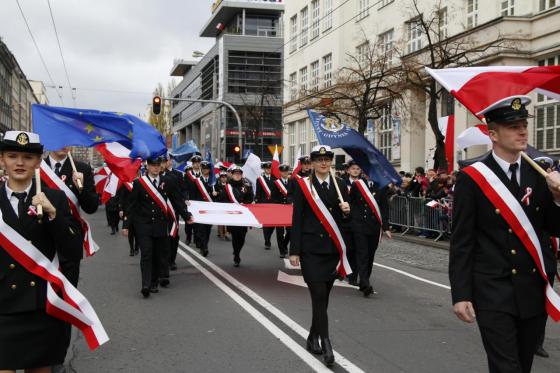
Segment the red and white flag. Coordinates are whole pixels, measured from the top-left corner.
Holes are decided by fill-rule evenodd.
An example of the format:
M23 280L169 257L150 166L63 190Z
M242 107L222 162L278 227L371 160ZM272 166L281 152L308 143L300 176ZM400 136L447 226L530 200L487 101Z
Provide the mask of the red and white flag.
M278 147L276 144L275 149L273 156L271 171L273 176L278 179L279 178L281 177L279 169L280 161L278 149Z
M105 204L109 201L109 199L115 196L120 188L122 184L122 183L118 177L113 173L111 173L106 180L106 181L105 185L101 194L101 201L104 205Z
M275 204L250 204L244 205L232 203L215 203L199 201L190 201L189 207L189 211L193 216L194 223L214 225L239 226L263 228L261 227L287 226L291 226L293 209L291 205Z
M123 182L131 182L137 177L141 164L141 159L134 159L130 158L130 149L117 142L113 142L111 143L104 143L96 146L97 151L103 156L108 167L111 171L114 174Z
M525 95L533 91L554 99L560 100L560 66L487 66L485 67L470 67L439 69L425 68L428 73L473 113L478 116L486 108L504 99L512 96Z
M108 167L101 167L94 175L94 180L96 191L97 193L101 195L102 194L108 178L111 173L111 172Z
M491 145L491 141L489 137L487 126L483 124L477 124L476 126L470 127L465 130L459 135L457 137L456 141L458 149L463 149L467 148L471 146L482 145Z
M438 201L434 200L427 202L426 205L427 206L433 208L435 208L441 205L440 204Z
M454 166L454 125L455 127L454 118L454 115L438 118L438 125L441 132L445 138L445 151L446 157L448 164L448 173L452 173Z

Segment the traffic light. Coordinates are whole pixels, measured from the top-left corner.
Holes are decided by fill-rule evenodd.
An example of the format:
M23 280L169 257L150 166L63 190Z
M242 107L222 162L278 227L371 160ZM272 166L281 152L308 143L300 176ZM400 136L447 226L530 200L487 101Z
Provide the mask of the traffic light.
M155 96L153 99L152 106L152 110L153 114L158 115L161 113L161 105L162 101L160 96Z
M237 163L241 162L241 148L239 145L235 145L233 148L233 150L234 162Z

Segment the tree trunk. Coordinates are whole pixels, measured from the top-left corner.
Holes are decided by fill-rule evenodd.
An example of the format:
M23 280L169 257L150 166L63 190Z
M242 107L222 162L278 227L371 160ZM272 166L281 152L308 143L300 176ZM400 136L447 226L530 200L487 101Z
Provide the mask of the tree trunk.
M436 170L440 168L447 169L447 160L445 154L445 146L444 137L440 130L439 130L437 114L437 97L435 80L431 80L429 97L430 96L428 116L428 120L431 128L435 136L436 142L436 147L434 155L434 169Z

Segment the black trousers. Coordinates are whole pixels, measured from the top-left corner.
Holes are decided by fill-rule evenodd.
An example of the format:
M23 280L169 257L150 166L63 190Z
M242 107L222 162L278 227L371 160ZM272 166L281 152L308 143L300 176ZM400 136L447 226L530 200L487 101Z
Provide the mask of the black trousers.
M240 254L245 242L245 238L247 233L247 227L228 226L228 230L231 234L232 238L232 242L233 252L234 258L239 258Z
M169 256L168 260L170 265L175 263L177 255L180 237L178 233L176 237L169 237Z
M210 237L212 226L213 225L201 224L195 224L194 231L195 239L195 243L199 246L201 250L208 250L208 244Z
M538 340L538 346L542 346L544 345L545 337L546 323L546 319L541 332L541 333ZM554 284L556 274L554 273L547 273L551 286L555 285Z
M356 273L359 277L359 285L361 289L371 286L370 281L375 255L379 242L379 230L372 232L374 234L367 234L356 232L353 233L354 243L354 249L356 256Z
M284 227L276 227L276 234L277 242L280 254L284 255L288 253L288 247L290 240L290 228Z
M129 228L128 239L129 247L131 252L133 252L137 246L135 234L135 231L132 224Z
M481 310L477 310L477 321L480 331L484 347L487 354L489 370L490 373L530 373L533 361L534 353L546 319L546 314L527 319L521 319L510 314L496 311Z
M356 249L353 235L352 230L348 229L343 229L341 233L342 233L343 239L346 245L347 258L349 263L352 270L352 274L348 276L350 280L357 279L358 274Z
M155 237L141 232L137 232L137 239L141 254L140 264L141 268L142 288L158 285L160 279L169 277L169 236Z
M275 229L275 227L267 227L263 228L263 233L265 244L265 246L270 247L271 245L271 237Z
M191 242L192 242L193 230L193 225L195 224L185 224L186 244L187 242L187 244Z
M312 308L312 322L309 334L318 335L322 338L329 338L328 319L328 315L327 311L328 307L330 293L334 284L334 280L330 281L314 282L308 282L307 285L311 296Z
M79 276L80 272L80 267L81 261L79 260L75 261L71 261L61 260L60 265L61 271L74 287L78 287Z

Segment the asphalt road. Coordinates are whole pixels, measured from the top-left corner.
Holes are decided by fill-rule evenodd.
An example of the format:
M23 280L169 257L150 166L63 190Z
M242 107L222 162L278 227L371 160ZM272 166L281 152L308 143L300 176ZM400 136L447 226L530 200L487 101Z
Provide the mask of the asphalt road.
M261 230L251 230L241 256L241 268L233 268L231 243L218 239L215 228L212 232L209 257L203 258L195 251L183 245L177 260L179 270L172 272L171 286L144 300L140 293L139 256L129 258L127 238L109 235L103 209L89 219L101 250L92 258L84 259L79 288L91 302L103 323L111 340L94 352L90 352L82 336L76 332L66 364L69 372L301 372L328 371L319 359L305 351L305 340L310 322L310 303L307 289L301 286L300 270L286 268L285 263L279 256L273 237L273 248L269 251L264 250ZM331 340L338 354L334 372L418 372L486 372L486 359L476 325L467 325L457 320L451 311L447 274L447 251L396 240L384 240L380 247L374 269L374 296L366 299L355 289L345 286L336 286L332 294L329 311ZM545 347L552 356L548 359L536 358L533 372L560 372L560 327L549 322Z

